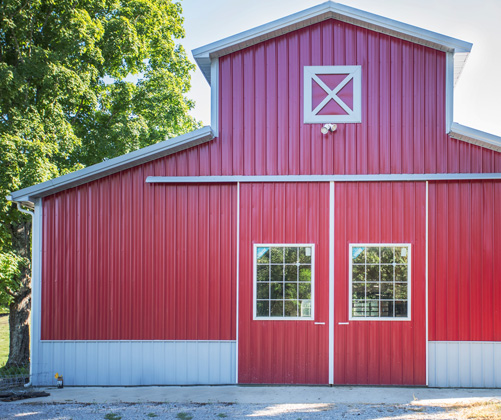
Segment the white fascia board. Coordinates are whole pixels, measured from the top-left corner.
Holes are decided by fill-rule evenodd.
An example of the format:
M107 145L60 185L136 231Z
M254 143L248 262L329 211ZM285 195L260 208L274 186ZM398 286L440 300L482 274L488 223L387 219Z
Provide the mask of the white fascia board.
M332 18L359 26L443 51L468 54L471 50L472 44L467 42L387 18L364 11L330 1L321 4L257 27L223 39L192 50L193 56L210 85L210 60L214 57L219 57L227 54L256 44L265 40L273 38L327 19ZM458 60L458 67L456 71L459 77L464 60Z
M214 137L219 137L219 58L214 58L211 63L211 69L210 69L212 84L210 84L211 88L211 125L213 132Z
M449 52L450 53L446 53L446 82L445 86L446 90L445 106L446 128L446 133L450 132L453 120L454 91L455 80L454 69L455 71L454 65L455 66L454 54Z
M214 136L210 125L183 135L157 143L127 154L96 164L36 185L13 192L11 194L8 199L12 201L27 203L33 203L35 198L45 196L92 181L103 177L147 162L161 157L169 155L206 142L212 140Z
M478 130L453 122L451 128L450 132L448 133L450 137L486 148L499 152L501 152L501 137L494 135Z
M469 57L469 52L458 52L454 53L454 85L455 87L461 74L463 70L468 57Z

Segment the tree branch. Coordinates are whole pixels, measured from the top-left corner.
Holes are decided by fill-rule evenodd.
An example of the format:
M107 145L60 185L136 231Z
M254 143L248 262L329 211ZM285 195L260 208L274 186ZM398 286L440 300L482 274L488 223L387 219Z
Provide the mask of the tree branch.
M72 116L71 123L73 124L75 122L81 111L84 101L85 97L82 94L80 103L77 109L77 111L73 117Z
M12 29L13 38L18 55L18 57L22 64L25 64L24 58L22 57L20 49L18 40L16 35L14 29Z
M17 294L13 293L10 289L6 288L5 291L6 293L12 297L16 298L17 296Z

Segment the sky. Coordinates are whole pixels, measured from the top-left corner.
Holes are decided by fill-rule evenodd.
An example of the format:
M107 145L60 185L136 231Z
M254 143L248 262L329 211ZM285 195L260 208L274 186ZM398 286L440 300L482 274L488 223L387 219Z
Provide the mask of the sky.
M473 47L460 78L454 90L454 121L461 124L496 135L501 137L501 0L344 0L339 3L473 43ZM322 3L322 0L182 0L182 4L186 37L180 41L188 53L189 58L194 62L191 50L196 48ZM210 125L210 87L198 68L192 76L192 89L188 96L197 103L191 114L206 125Z

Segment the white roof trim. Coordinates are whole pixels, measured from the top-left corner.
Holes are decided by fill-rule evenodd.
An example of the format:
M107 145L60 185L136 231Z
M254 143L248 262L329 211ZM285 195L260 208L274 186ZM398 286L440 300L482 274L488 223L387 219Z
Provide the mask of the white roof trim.
M443 51L458 53L466 55L471 51L472 44L467 42L387 18L331 1L321 4L257 27L223 39L192 50L195 59L210 85L210 64L211 58L218 57L231 53L267 40L313 24L331 18L335 19L413 42ZM457 69L455 69L455 76L459 77L466 58L462 55L457 62Z
M213 139L214 135L210 126L205 127L183 135L157 143L152 145L118 157L96 164L36 185L13 192L11 194L8 199L12 201L26 203L32 203L35 198L45 196L70 188L101 178L106 176L144 163L204 143Z
M501 152L501 137L494 135L453 122L451 127L451 131L448 133L450 137L486 148L499 152Z

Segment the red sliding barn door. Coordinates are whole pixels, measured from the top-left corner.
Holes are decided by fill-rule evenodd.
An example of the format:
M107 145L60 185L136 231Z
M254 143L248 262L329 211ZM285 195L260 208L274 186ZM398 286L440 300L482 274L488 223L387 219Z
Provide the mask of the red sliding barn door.
M240 184L240 255L239 286L238 383L317 384L328 384L328 299L329 287L328 283L329 211L329 183L282 183L244 184ZM271 320L253 319L253 254L253 247L258 244L311 244L314 248L314 318L306 320L282 319Z
M426 385L426 183L380 183L367 183L335 183L334 242L334 384L369 384ZM388 319L368 320L350 319L353 307L350 301L350 280L350 264L356 244L374 244L373 250L377 250L377 244L408 244L411 256L408 267L410 276L408 320ZM405 302L382 302L383 286L398 287L389 283L382 285L380 273L378 281L359 285L366 290L366 298L371 287L372 309L382 304L401 310ZM389 313L370 309L367 305L365 315L376 316ZM373 266L364 269L367 281L369 268ZM392 267L388 265L391 272L396 274Z

